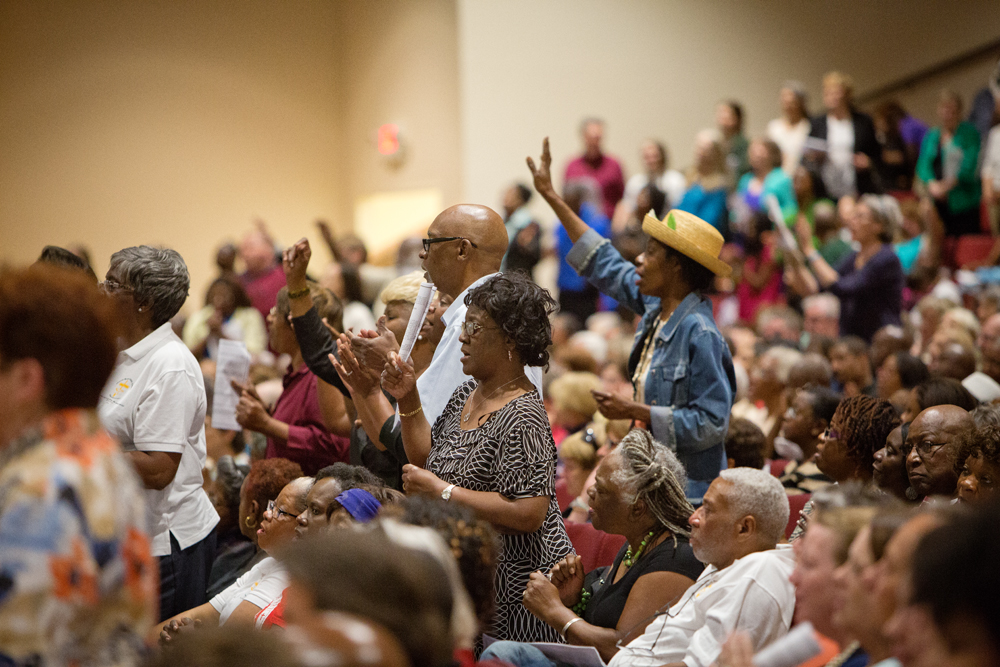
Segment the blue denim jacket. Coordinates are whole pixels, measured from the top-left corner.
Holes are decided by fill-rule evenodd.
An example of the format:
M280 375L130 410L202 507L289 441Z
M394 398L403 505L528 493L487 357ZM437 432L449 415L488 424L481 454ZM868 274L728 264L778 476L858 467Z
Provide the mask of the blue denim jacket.
M655 343L653 359L645 387L645 395L636 399L650 406L652 433L657 440L675 450L689 477L687 493L689 498L700 500L711 482L726 465L724 442L736 387L731 353L715 323L710 301L692 292L683 300L661 330ZM642 316L629 361L628 370L631 375L639 363L646 334L654 327L661 311L659 298L641 295L637 287L635 266L623 258L606 239L590 229L579 239L567 257L571 265L603 292Z

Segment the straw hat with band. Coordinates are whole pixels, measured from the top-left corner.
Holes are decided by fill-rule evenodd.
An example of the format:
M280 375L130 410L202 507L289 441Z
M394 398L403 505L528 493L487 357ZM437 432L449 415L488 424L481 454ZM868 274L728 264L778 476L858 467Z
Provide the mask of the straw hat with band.
M664 220L660 220L651 212L646 215L642 227L643 231L662 243L694 260L717 275L726 277L732 274L732 268L718 258L725 241L720 232L711 225L691 213L675 209L668 212Z

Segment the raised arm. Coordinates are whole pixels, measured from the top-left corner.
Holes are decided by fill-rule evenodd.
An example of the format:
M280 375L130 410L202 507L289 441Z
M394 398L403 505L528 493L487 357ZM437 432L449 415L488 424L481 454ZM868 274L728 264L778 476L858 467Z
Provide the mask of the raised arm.
M536 168L534 161L530 156L526 160L528 167L532 174L535 187L541 196L545 199L556 214L571 239L574 243L590 228L561 198L556 192L551 180L551 157L548 136L543 141L542 153L540 159L540 165Z
M403 361L397 353L392 352L382 374L382 385L397 401L400 417L404 449L409 462L422 468L425 464L431 449L431 426L424 413L416 383L416 378L412 364Z

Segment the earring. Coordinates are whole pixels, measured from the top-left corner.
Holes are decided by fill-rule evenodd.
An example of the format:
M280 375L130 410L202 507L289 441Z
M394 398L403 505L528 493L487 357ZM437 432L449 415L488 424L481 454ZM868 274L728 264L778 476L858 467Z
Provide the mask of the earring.
M143 312L143 308L141 305L138 309L138 312Z
M252 527L254 526L256 522L255 522L253 517L248 515L245 519L245 525L248 527Z
M510 350L508 350L508 355L509 361L512 361L512 354Z

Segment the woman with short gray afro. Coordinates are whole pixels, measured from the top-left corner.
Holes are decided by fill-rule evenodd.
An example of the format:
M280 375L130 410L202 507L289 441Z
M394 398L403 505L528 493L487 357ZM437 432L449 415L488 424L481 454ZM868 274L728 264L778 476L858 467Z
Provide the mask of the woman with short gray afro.
M190 284L188 269L181 255L174 250L149 246L138 246L122 249L112 255L108 274L115 273L117 281L105 280L105 286L110 282L117 282L119 287L127 286L131 291L134 301L142 307L150 309L153 327L157 328L172 319L184 304L188 295Z

